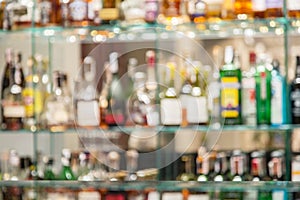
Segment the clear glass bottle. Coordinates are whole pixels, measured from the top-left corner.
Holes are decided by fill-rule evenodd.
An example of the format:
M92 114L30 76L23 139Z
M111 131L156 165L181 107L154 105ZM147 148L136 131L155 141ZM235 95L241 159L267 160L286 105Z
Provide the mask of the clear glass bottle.
M145 0L145 21L148 23L155 23L158 15L159 9L159 0Z
M253 14L254 18L265 18L265 13L267 8L266 7L266 0L252 0L252 4Z
M46 99L44 111L43 116L44 114L43 119L44 119L47 127L51 132L61 132L65 131L68 127L70 123L72 114L73 114L70 98L68 91L66 89L66 78L64 73L57 71L53 73L54 82L53 83L53 91L51 95Z
M165 81L167 86L164 91L161 95L160 103L160 107L161 123L164 125L180 125L182 121L182 114L181 103L174 85L175 74L176 64L172 62L168 62L166 68L166 74Z
M137 179L138 178L136 173L138 168L138 159L139 155L137 151L132 149L127 151L126 152L126 165L127 173L128 173L126 178L125 179L125 180L130 181L136 181Z
M256 108L258 112L257 115L257 125L268 124L272 123L271 122L271 73L267 67L266 55L265 54L262 54L258 55L255 78L256 82Z
M223 0L204 0L207 4L207 18L209 22L213 22L212 23L221 21L222 14Z
M271 158L269 162L268 161L269 175L273 181L282 181L286 180L285 173L286 172L285 167L285 159L284 157L285 155L283 150L275 150L271 152L270 156Z
M286 103L286 87L285 82L286 84L285 78L281 75L279 61L275 59L272 63L273 69L271 72L272 77L271 80L271 88L272 92L271 103L271 124L276 125L285 124L287 120Z
M98 100L99 100L98 94L97 90L95 86L96 62L92 57L91 57L89 56L84 59L83 64L82 73L82 77L79 81L79 86L76 96L76 115L77 125L80 127L90 128L97 127L100 123L100 115L98 106L99 104Z
M193 156L191 155L183 155L181 158L182 163L183 161L184 167L184 172L180 174L177 178L177 180L182 181L192 181L196 180L196 176L193 171L194 167L193 160L194 162Z
M243 104L242 105L243 123L247 125L256 125L256 102L255 93L256 95L255 86L255 77L256 55L254 52L250 52L249 57L249 70L241 72L243 76L242 81L242 100Z
M22 93L22 92L24 88L24 82L25 84L23 72L19 62L20 58L19 55L15 56L14 54L11 54L12 58L12 65L10 65L10 82L9 80L10 85L3 91L3 97L2 101L3 111L3 117L5 124L3 123L4 128L8 130L18 130L23 128L23 122L25 115L25 107L23 102Z
M112 76L108 89L107 100L108 104L105 117L105 121L107 125L112 126L120 125L124 125L126 117L125 104L126 101L125 96L125 90L122 84L118 74L119 70L118 57L118 53L116 52L112 52L109 56L109 69Z
M190 22L190 20L186 12L185 4L184 0L163 0L161 3L161 12L158 16L157 21L160 23L168 25L176 25L185 23Z
M197 181L202 182L204 182L209 181L208 174L208 163L206 161L208 160L206 159L207 153L206 148L204 146L200 146L198 150L198 154L196 160L196 167Z
M202 23L206 21L207 9L207 5L205 1L201 0L193 0L191 1L187 1L187 12L189 16L191 21L197 24L198 23Z
M227 154L224 152L218 152L217 155L216 160L214 164L214 170L215 170L214 174L213 181L218 182L228 181L229 179L228 174L229 168L227 158Z
M221 117L224 121L224 124L229 125L240 124L242 123L241 100L241 70L233 62L234 54L234 50L232 46L227 46L225 49L224 64L221 69L220 72L221 92L220 97L221 113Z

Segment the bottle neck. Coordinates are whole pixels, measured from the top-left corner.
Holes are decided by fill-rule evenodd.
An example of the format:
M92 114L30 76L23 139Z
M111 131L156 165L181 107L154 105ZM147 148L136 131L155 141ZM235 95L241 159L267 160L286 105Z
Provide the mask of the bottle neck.
M300 62L298 65L297 63L296 70L296 74L295 72L296 76L296 77L300 77Z

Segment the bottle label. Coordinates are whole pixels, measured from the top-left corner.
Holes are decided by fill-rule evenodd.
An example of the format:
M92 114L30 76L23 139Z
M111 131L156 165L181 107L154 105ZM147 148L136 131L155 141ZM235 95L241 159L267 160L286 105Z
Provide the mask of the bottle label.
M266 9L266 2L261 0L252 0L252 8L254 12L265 11Z
M283 6L283 0L266 0L266 7L267 9L276 8L282 8Z
M85 2L83 1L78 0L74 1L74 2L70 4L70 15L72 20L75 21L80 21L84 20L87 14L87 6Z
M208 114L207 105L207 101L205 97L197 97L189 96L188 100L187 101L187 110L186 108L187 114L187 119L188 123L206 123L208 120Z
M78 101L77 104L77 124L80 126L98 126L100 123L100 116L98 102L95 100L91 101Z
M283 122L283 87L282 82L278 79L274 78L271 83L272 87L272 91L271 106L271 123L274 124L282 124Z
M287 9L290 10L300 10L300 1L298 0L287 0Z
M291 92L291 97L292 115L296 117L300 117L300 90L296 90Z
M181 123L182 119L182 110L180 101L176 98L165 98L161 100L161 104L160 108L161 112L161 123L164 125L178 125Z
M32 117L34 114L34 100L33 96L35 94L33 94L34 92L32 88L25 88L22 93L23 97L24 104L25 108L26 117Z
M222 77L221 80L221 114L223 118L237 118L239 115L240 111L239 94L240 84L237 77Z
M3 106L3 116L7 118L21 118L25 117L25 107L22 105L7 105Z
M69 116L68 111L65 106L64 103L60 102L48 102L47 107L47 108L49 112L47 116L47 121L48 125L66 124L67 124L69 120Z
M245 119L245 123L249 125L255 125L256 121L256 99L255 94L256 96L255 87L255 81L254 77L249 77L251 78L243 78L242 81L242 99L243 105L242 103L243 116Z
M101 196L100 196L99 192L93 191L88 192L86 191L82 191L78 193L78 200L101 200Z

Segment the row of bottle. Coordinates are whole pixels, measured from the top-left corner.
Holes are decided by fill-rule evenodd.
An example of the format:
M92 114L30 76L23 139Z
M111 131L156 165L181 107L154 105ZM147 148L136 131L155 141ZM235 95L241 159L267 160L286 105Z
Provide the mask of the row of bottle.
M214 21L224 19L240 19L278 17L283 17L284 0L265 0L261 1L253 0L216 0L212 1L202 0L194 0L190 1L184 0L154 0L132 1L126 0L122 1L118 0L95 0L91 1L79 0L66 1L58 0L41 0L36 2L31 0L23 1L15 0L11 1L7 0L2 0L0 10L0 18L2 29L9 30L19 27L29 27L34 23L38 26L60 25L65 26L77 26L98 25L114 20L122 19L129 23L154 22L177 25L177 24L191 21L196 23L203 22L207 20ZM300 6L297 0L287 0L288 15L291 17L300 17Z
M291 84L291 91L288 93L285 78L280 74L279 62L275 60L271 63L264 52L257 55L253 52L250 53L249 70L241 72L239 59L232 46L227 46L225 50L224 63L220 70L212 71L211 67L202 65L200 61L195 61L188 57L179 62L169 60L165 63L156 63L156 52L150 49L146 53L146 65L138 65L137 59L133 58L129 59L127 72L120 79L119 66L119 54L113 51L109 56L109 61L104 63L104 73L102 87L100 94L97 89L99 85L96 73L96 60L92 57L88 56L84 59L79 78L75 81L75 90L72 98L68 84L67 75L58 71L53 72L53 82L50 81L47 65L47 61L38 56L29 59L24 74L21 64L21 54L15 56L12 50L8 49L6 53L6 65L2 81L2 121L1 125L3 129L12 130L18 130L24 128L34 131L41 129L48 129L53 132L61 132L74 126L89 128L99 127L104 128L117 125L132 125L155 126L160 124L165 125L178 125L220 123L225 125L242 124L252 125L271 124L279 125L287 123L291 115L292 123L299 123L298 87L300 57L297 57L297 71L295 79ZM287 93L290 94L291 110L289 117L287 101ZM51 92L51 82L53 87Z

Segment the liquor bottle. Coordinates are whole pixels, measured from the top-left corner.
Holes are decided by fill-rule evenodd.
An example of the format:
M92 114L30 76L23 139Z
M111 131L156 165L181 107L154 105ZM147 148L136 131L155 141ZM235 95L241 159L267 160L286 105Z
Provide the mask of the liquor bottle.
M43 179L46 180L55 180L56 178L55 174L54 173L54 166L53 168L54 163L54 159L50 157L45 156L43 159L44 167L45 165L43 172L43 176L44 174Z
M157 18L159 9L159 5L158 0L145 0L145 21L148 23L155 23Z
M72 112L70 97L67 90L65 73L64 75L61 71L55 71L53 74L54 81L53 84L53 91L51 95L46 99L45 104L45 109L43 114L43 118L44 122L49 130L52 132L61 132L65 131L68 127L70 123Z
M267 181L271 179L267 176L266 167L267 169L266 162L266 155L265 151L255 151L251 153L251 175L252 181Z
M74 175L72 170L70 166L71 153L70 149L62 149L62 156L61 158L62 168L59 175L59 180L76 180L76 177Z
M286 3L287 1L287 5L288 17L293 18L300 18L300 2L296 0L287 0Z
M3 92L2 107L3 105L3 115L5 124L3 124L7 130L18 130L23 128L23 120L25 116L25 109L22 97L22 92L24 88L24 77L22 69L19 62L20 60L20 55L18 55L11 58L13 59L12 64L10 67L10 84Z
M235 15L238 20L245 20L253 18L253 17L252 0L235 0L234 5Z
M205 3L206 1L207 7L207 18L209 22L217 22L221 20L222 14L223 0L204 0Z
M234 55L234 51L232 46L227 46L225 49L224 65L220 71L221 92L220 96L221 112L221 118L223 118L225 124L229 125L238 124L242 124L241 99L241 70L234 65L233 62Z
M125 180L130 181L136 181L138 177L137 176L136 171L137 173L138 161L138 157L139 155L137 151L135 150L130 150L126 151L126 169L128 174L127 175L125 179Z
M256 95L255 86L255 73L256 59L256 55L254 52L250 52L249 58L249 62L250 68L248 71L243 71L242 76L243 74L242 83L242 99L243 105L242 103L243 117L243 122L247 125L256 125L256 102L255 93Z
M100 115L98 106L99 104L98 99L99 99L97 90L95 86L94 86L96 70L96 62L92 57L88 56L83 60L82 76L76 97L76 114L77 124L79 127L83 127L88 128L97 127L100 123Z
M265 16L266 18L283 17L283 2L285 1L281 0L266 0L266 9Z
M94 179L94 177L92 173L90 173L91 171L90 160L91 156L90 152L86 151L83 151L79 153L78 161L79 159L79 165L78 172L76 177L78 177L77 179L81 181L93 181Z
M252 0L252 6L253 14L254 18L265 18L265 13L267 8L266 7L266 0Z
M273 69L271 72L272 77L271 82L272 97L271 98L271 124L277 125L284 124L285 124L287 120L286 113L286 93L285 78L280 74L280 70L279 61L277 60L273 60L272 65L273 65Z
M127 0L123 1L122 1L120 5L121 15L122 17L119 17L123 20L123 22L130 25L131 24L141 24L145 23L145 2L143 1L131 1L132 2L128 3L129 1ZM121 18L124 16L124 21L123 18Z
M285 166L284 151L280 150L276 150L272 152L271 153L270 157L271 157L270 161L268 163L269 170L269 174L272 180L275 181L284 181L285 179Z
M184 170L181 174L177 176L177 180L182 181L192 181L196 180L196 177L194 173L193 172L194 166L193 162L194 160L192 155L183 155L181 158L182 163L183 161L184 166Z
M116 20L118 19L120 14L119 12L120 0L103 0L102 3L102 10L101 8L99 14L101 21L102 19L102 23L110 23L108 22Z
M66 27L70 26L70 16L69 18L70 14L69 7L70 0L59 0L59 8L57 12L58 12L57 19L58 22L61 26Z
M291 105L291 119L293 124L299 124L300 122L300 84L300 56L297 56L296 59L296 64L295 77L291 83L290 95Z
M161 124L166 125L180 125L182 121L182 113L180 100L178 99L178 95L175 88L174 81L175 76L175 72L176 64L172 62L168 62L166 68L166 79L165 81L167 85L167 87L161 96L162 96L160 103Z
M163 0L161 4L161 12L158 17L157 21L160 23L168 25L176 25L186 23L190 21L189 17L188 17L186 12L185 14L185 4L184 0ZM184 12L181 11L184 10Z
M271 122L271 74L268 68L267 69L267 64L265 54L260 54L262 55L258 55L255 78L256 82L256 99L257 119L257 125L268 124L272 123Z
M40 13L40 17L38 21L38 25L42 26L53 25L54 23L55 22L51 20L55 19L51 16L53 12L53 14L57 11L53 9L55 8L52 8L52 2L48 0L43 0L39 2L37 7L38 7ZM54 2L56 2L55 0Z
M197 181L202 182L209 181L208 172L209 174L208 166L207 152L205 147L204 146L200 146L198 150L198 154L196 160L196 165Z
M213 181L218 182L228 181L228 173L229 169L228 165L227 156L225 152L218 152L217 155L216 160L214 164L214 170L215 170L214 174Z
M191 1L187 1L187 12L189 16L191 21L197 24L198 23L202 23L206 21L207 9L207 5L205 1L201 0L193 0Z
M125 90L122 85L121 81L118 74L119 69L118 58L118 53L116 52L111 52L109 56L109 68L111 75L112 73L112 78L109 86L107 98L108 106L106 111L105 120L106 124L110 126L121 125L125 124L125 113L126 115L125 108L125 96L124 92Z
M36 61L34 57L29 57L29 59L27 61L27 68L25 76L25 85L24 89L22 93L25 109L25 115L24 124L24 128L28 130L34 131L36 130L36 126L34 112L34 92L33 73L33 68L36 63Z
M87 19L88 12L87 8L88 10L87 2L83 0L74 0L70 2L69 7L70 21L72 26L78 27L83 26L87 26L88 24L88 17Z
M224 0L223 3L222 7L221 16L222 20L232 20L236 18L234 10L234 4L235 6L234 0Z
M103 67L105 70L104 75L104 79L102 82L102 89L99 96L99 102L100 118L100 125L99 123L100 128L106 129L108 128L108 124L106 122L106 117L105 117L108 111L109 99L108 100L109 90L112 78L112 75L109 69L109 63L107 62L105 62Z
M122 173L120 170L120 155L119 153L115 151L112 151L108 153L107 158L107 164L109 168L109 170L108 177L109 181L117 181L124 180L125 176L126 178L126 173Z

